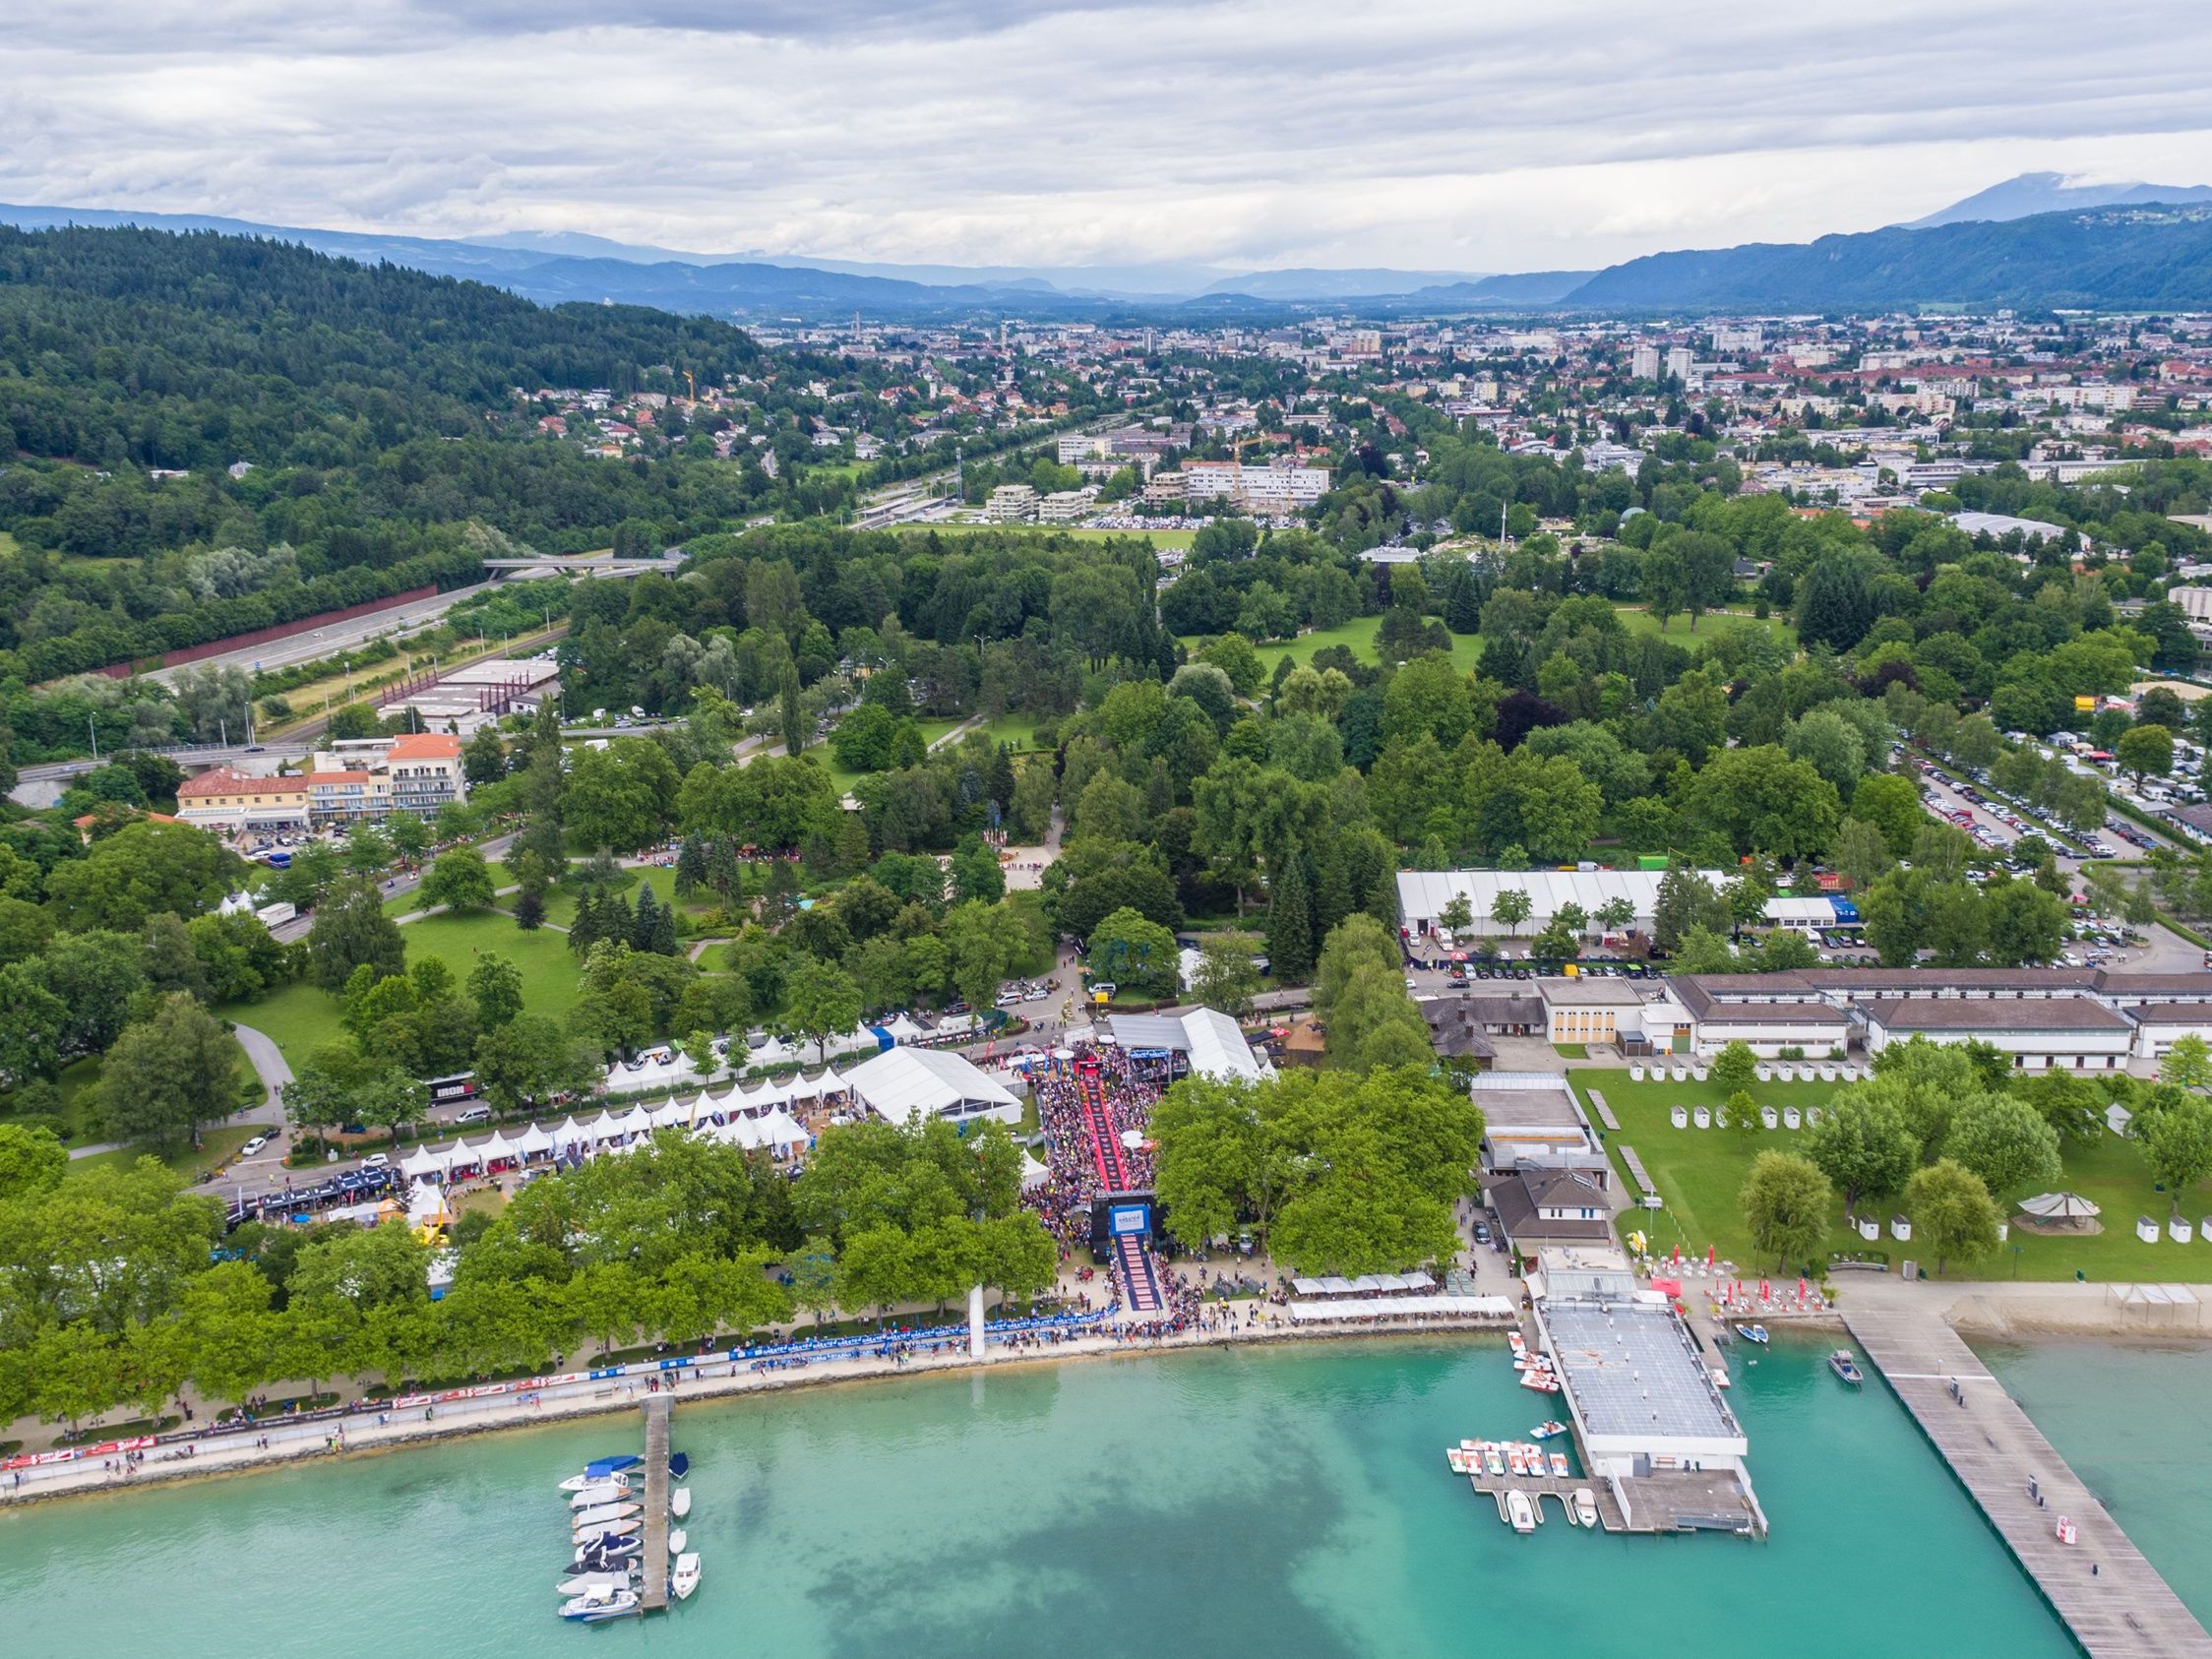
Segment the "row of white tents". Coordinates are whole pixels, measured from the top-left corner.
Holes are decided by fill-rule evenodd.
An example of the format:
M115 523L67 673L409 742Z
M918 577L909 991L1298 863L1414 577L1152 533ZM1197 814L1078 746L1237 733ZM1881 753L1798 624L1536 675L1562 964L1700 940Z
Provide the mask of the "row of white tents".
M481 1139L422 1146L400 1159L400 1172L411 1180L442 1182L470 1173L485 1173L502 1166L523 1166L534 1160L581 1157L628 1149L662 1129L684 1129L700 1138L750 1149L767 1148L780 1156L806 1144L811 1137L787 1109L794 1104L843 1101L851 1093L850 1083L831 1068L813 1079L796 1075L748 1091L735 1087L718 1099L704 1091L690 1100L673 1099L651 1108L640 1104L618 1114L607 1110L587 1122L572 1116L557 1126L534 1124L513 1134L497 1129Z

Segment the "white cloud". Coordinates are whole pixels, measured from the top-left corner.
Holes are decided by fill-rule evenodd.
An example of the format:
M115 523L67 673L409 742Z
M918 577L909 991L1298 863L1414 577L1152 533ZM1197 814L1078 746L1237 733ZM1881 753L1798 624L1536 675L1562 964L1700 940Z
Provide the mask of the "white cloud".
M1900 0L1805 9L1581 0L1512 11L1437 3L1364 9L1319 0L1037 5L1005 0L865 0L842 6L645 0L617 14L574 0L364 0L343 7L260 0L88 0L14 24L0 78L12 140L0 156L0 198L24 202L216 213L276 222L450 235L559 227L709 250L978 264L1161 259L1504 270L1595 264L1657 248L1806 236L1906 219L2028 168L2189 184L2212 179L2212 136L2198 91L2212 16L2122 0L2089 27L2051 0L1958 0L1938 15Z

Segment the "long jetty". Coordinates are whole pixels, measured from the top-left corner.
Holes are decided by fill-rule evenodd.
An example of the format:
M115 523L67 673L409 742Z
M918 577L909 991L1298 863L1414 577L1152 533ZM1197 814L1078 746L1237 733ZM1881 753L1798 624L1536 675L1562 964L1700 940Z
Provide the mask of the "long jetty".
M1873 1308L1844 1310L1845 1324L2090 1658L2140 1659L2145 1655L2212 1659L2212 1637L1962 1339L1935 1310ZM2078 1543L2060 1542L2056 1524L2061 1515L2078 1530Z
M671 1397L663 1391L648 1394L643 1405L645 1426L644 1576L640 1607L643 1612L664 1612L669 1604L669 1557L668 1548L670 1486L669 1459Z

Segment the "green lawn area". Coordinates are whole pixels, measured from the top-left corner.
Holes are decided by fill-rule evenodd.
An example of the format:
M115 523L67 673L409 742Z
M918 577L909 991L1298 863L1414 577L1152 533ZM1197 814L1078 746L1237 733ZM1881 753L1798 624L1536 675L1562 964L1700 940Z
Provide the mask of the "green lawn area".
M1760 1150L1800 1150L1804 1133L1780 1130L1744 1139L1725 1130L1673 1129L1668 1115L1672 1105L1720 1107L1726 1098L1715 1081L1630 1081L1625 1069L1571 1068L1568 1076L1584 1096L1592 1085L1602 1092L1623 1129L1607 1140L1626 1191L1635 1191L1618 1154L1621 1142L1632 1146L1668 1203L1663 1211L1623 1214L1623 1230L1643 1225L1656 1255L1680 1243L1686 1256L1702 1256L1708 1245L1750 1272L1772 1266L1756 1260L1742 1221L1739 1196L1752 1160ZM2063 1185L2102 1206L2103 1233L2037 1236L2016 1228L1995 1256L1973 1263L1951 1263L1947 1276L2064 1280L2079 1272L2092 1281L2212 1282L2212 1250L2199 1242L2142 1244L2133 1231L2137 1214L2149 1214L2163 1226L2169 1203L2151 1183L2136 1145L2109 1136L2088 1146L2066 1148ZM1826 1251L1886 1251L1893 1264L1910 1256L1934 1266L1918 1243L1890 1240L1886 1223L1898 1207L1893 1196L1865 1206L1883 1223L1883 1240L1872 1244L1844 1228L1840 1198ZM1776 1107L1822 1105L1841 1083L1768 1082L1751 1087L1755 1102ZM2192 1223L2212 1214L2212 1196L2200 1195L2182 1207Z
M1761 622L1750 611L1709 611L1698 622L1694 633L1687 616L1672 616L1662 631L1655 618L1642 608L1622 605L1615 608L1630 632L1661 635L1668 640L1690 648L1722 627L1734 624L1750 623L1767 628L1782 644L1795 647L1797 641L1794 626L1786 616L1774 615Z
M1257 644L1254 647L1267 677L1273 674L1276 660L1288 654L1296 666L1309 666L1315 652L1332 646L1345 646L1362 662L1372 664L1381 661L1377 641L1382 619L1378 617L1361 617L1333 628L1310 631L1291 640ZM1479 636L1453 636L1450 654L1453 665L1463 672L1472 672L1478 664L1483 644ZM1203 641L1188 637L1183 642L1195 654Z
M979 725L975 730L995 746L1002 743L1011 745L1016 754L1038 751L1035 734L1042 721L1038 715L1011 712Z
M503 912L480 912L466 916L436 915L403 928L410 962L428 954L444 960L463 983L482 954L497 953L512 959L522 971L525 1012L559 1019L578 1001L578 966L567 948L567 935L546 929L523 932ZM338 999L304 981L290 985L257 1001L228 1004L216 1011L221 1017L266 1032L295 1067L317 1047L340 1037Z
M197 1151L187 1149L161 1159L169 1168L193 1180L215 1168L232 1154L248 1139L264 1131L253 1126L220 1126L202 1130L202 1148ZM102 1168L126 1169L144 1153L138 1148L126 1148L71 1160L67 1173L73 1177Z

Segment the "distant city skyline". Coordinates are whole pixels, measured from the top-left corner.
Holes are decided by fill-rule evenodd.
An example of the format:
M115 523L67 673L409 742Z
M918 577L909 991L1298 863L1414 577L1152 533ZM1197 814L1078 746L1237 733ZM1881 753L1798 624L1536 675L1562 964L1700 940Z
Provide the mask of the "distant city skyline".
M704 0L642 0L615 23L579 0L364 0L343 7L260 0L88 0L13 20L0 95L13 117L0 164L0 201L223 215L272 222L450 237L566 230L728 255L977 265L1204 264L1227 268L1393 266L1479 273L1592 267L1658 250L1811 237L1909 220L2024 170L2182 185L2212 182L2212 124L2198 92L2212 15L2130 2L2099 10L1970 0L1937 14L1890 0L1805 16L1697 2L1660 12L1615 0L1522 7L1503 17L1445 5L1400 5L1379 15L1306 0L1269 4L931 0L712 7Z

